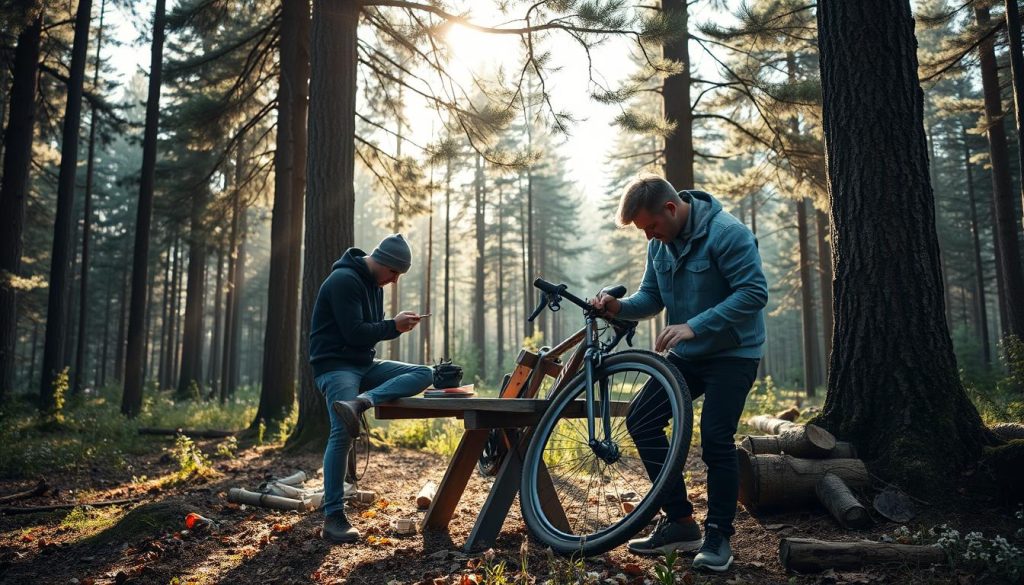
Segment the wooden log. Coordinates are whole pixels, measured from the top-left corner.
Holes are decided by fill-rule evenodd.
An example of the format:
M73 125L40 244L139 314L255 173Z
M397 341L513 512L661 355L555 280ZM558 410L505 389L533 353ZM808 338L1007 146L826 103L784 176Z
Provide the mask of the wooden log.
M437 486L434 481L427 481L420 490L416 498L416 503L419 510L428 509L436 494Z
M818 482L816 486L816 494L819 501L844 528L864 528L870 525L871 521L866 509L857 499L842 479L829 471Z
M998 423L991 426L990 430L1004 440L1008 441L1018 439L1024 439L1024 424L1018 423Z
M844 542L836 542L802 538L783 538L780 543L780 561L785 569L806 573L818 573L829 569L840 570L849 570L869 566L893 564L898 565L926 566L945 563L947 559L945 552L937 545L909 545L868 541Z
M172 436L183 435L192 438L224 438L237 435L235 431L183 429L152 428L144 427L138 429L138 435L167 436Z
M815 425L793 425L780 429L779 440L783 452L795 457L812 458L826 458L835 447L837 441L831 433Z
M769 415L758 415L748 419L747 424L762 432L774 435L779 434L781 430L790 426L795 426L792 422Z
M749 509L766 508L791 508L804 507L814 502L816 498L815 490L818 481L827 473L831 472L840 477L850 487L856 489L866 488L870 482L867 470L863 462L857 459L800 459L787 455L753 455L740 448L738 455L740 482L739 500Z
M268 508L282 510L290 510L302 512L313 509L312 502L267 494L254 492L240 488L230 488L228 495L228 501L235 503L258 506Z
M742 438L739 446L754 455L773 454L781 454L783 449L780 443L780 437L777 435L752 435ZM855 446L851 443L843 441L836 441L835 447L822 458L837 459L857 459L857 452Z

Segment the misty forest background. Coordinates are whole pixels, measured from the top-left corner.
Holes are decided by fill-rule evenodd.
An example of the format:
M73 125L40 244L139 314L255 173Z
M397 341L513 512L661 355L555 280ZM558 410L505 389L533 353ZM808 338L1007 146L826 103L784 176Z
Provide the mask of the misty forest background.
M0 104L3 168L0 220L0 410L54 416L78 403L101 400L131 417L152 413L168 400L244 405L248 425L285 426L295 445L322 442L327 419L306 363L306 340L312 300L331 263L351 244L370 250L385 233L403 232L414 248L413 269L384 293L387 313L411 310L434 314L416 330L378 348L379 357L426 364L449 356L466 369L466 379L494 388L521 349L556 343L581 325L578 311L545 312L535 325L525 322L537 299L529 283L539 275L583 295L620 282L634 291L643 273L646 242L640 232L614 228L614 209L624 183L642 171L662 173L677 187L709 191L756 233L770 287L765 354L758 376L820 402L828 385L833 338L834 220L829 200L816 8L798 1L688 2L669 0L639 8L617 2L506 3L504 12L455 3L197 0L38 2L4 1L0 15ZM945 323L966 392L988 422L1022 414L1013 365L1022 358L1010 335L1024 336L1019 131L1004 2L924 0L913 5ZM573 176L565 142L579 122L574 104L585 99L619 108L607 148L588 154L604 189L587 192ZM567 99L553 93L561 47L572 46L584 57L611 39L630 54L630 70L607 83L595 58L591 82ZM514 40L506 63L457 73L448 36L453 26ZM151 53L148 69L120 76L115 61L129 51ZM109 34L111 18L136 26L134 46ZM902 254L899 238L876 237L877 259ZM635 345L649 348L661 324L653 320L640 325ZM896 281L878 287L898 305L910 289ZM864 233L900 232L899 221ZM884 302L875 308L880 320L890 316Z

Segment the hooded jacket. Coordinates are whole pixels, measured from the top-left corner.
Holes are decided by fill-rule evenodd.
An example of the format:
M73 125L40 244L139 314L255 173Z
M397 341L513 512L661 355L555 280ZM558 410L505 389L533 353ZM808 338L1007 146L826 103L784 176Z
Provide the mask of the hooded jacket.
M384 319L383 290L376 282L365 261L366 253L359 248L350 248L332 266L332 271L320 287L313 309L310 336L310 362L315 376L346 367L369 365L375 357L375 346L378 342L397 338L399 334L393 319Z
M639 291L621 301L621 310L617 316L624 319L639 319L653 316L666 308L668 324L689 324L696 338L678 343L671 351L683 359L704 359L714 357L761 358L765 339L764 308L768 299L768 289L754 235L741 221L722 209L721 202L703 191L686 191L691 203L691 233L685 241L668 244L653 239L648 244L646 268Z

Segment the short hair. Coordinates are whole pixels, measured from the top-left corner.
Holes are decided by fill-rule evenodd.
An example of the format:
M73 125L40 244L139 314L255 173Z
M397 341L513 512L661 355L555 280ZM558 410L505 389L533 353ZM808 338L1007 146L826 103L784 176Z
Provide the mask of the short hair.
M666 202L680 199L674 187L666 180L658 175L646 174L633 179L625 188L620 200L616 220L620 228L630 224L641 209L652 213L658 211Z

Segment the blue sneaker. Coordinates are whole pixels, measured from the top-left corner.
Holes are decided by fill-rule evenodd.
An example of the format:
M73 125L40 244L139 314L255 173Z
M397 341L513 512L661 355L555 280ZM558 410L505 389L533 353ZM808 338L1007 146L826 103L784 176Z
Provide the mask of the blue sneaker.
M734 560L728 538L713 524L707 524L703 543L695 557L692 565L694 569L704 569L717 572L724 572L729 568Z

